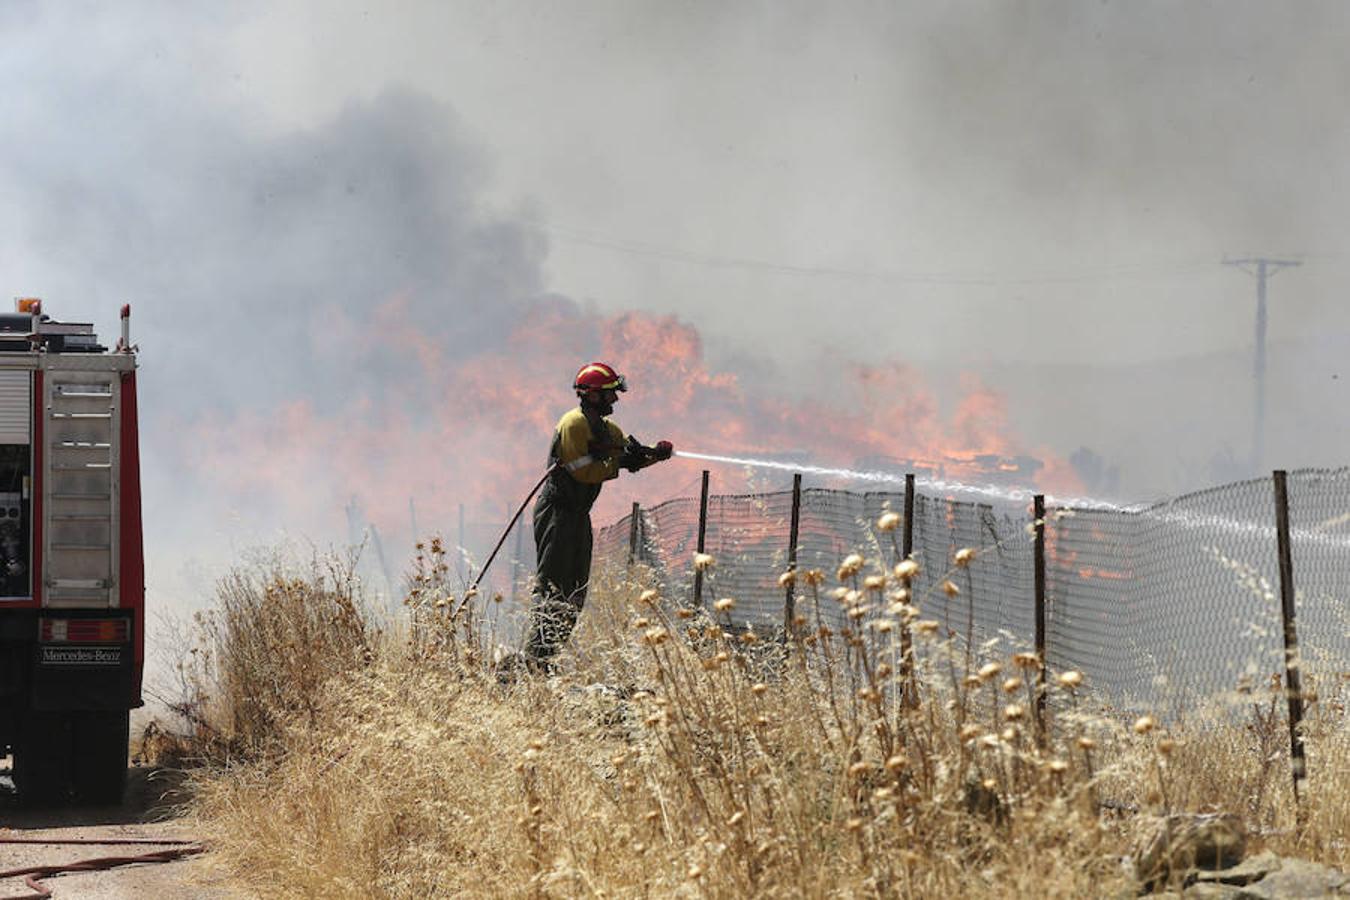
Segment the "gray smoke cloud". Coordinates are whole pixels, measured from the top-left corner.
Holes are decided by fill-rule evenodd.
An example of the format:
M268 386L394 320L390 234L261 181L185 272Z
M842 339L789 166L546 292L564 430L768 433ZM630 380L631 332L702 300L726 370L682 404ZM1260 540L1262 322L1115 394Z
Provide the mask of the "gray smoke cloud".
M918 52L900 62L905 97L919 127L905 130L904 138L924 166L1010 192L1019 201L1068 227L1108 231L1104 238L1148 247L1148 236L1125 232L1125 225L1157 229L1159 244L1196 229L1235 252L1252 240L1275 251L1326 247L1325 227L1339 217L1347 198L1345 120L1335 96L1350 76L1350 61L1339 50L1350 27L1350 11L1342 4L1314 3L1285 6L1261 2L1125 3L1038 2L929 5L920 15Z
M117 306L133 301L133 337L142 347L142 435L152 589L183 590L177 570L187 559L217 567L249 542L265 543L286 527L324 540L346 540L342 485L333 486L330 468L345 429L358 430L393 410L411 425L457 399L426 379L406 336L450 358L495 351L527 307L574 308L564 298L542 296L540 236L477 208L491 166L466 140L451 108L414 91L395 88L353 103L314 128L275 131L213 96L211 67L219 63L219 35L228 23L176 14L166 5L143 8L170 17L150 25L108 10L91 11L89 20L35 6L7 6L5 77L24 88L0 99L0 186L11 214L1 249L13 293L42 295L51 314L77 320L95 315L106 343L114 339ZM300 402L311 418L335 424L314 434L310 465L293 490L320 493L332 522L286 521L287 503L275 496L225 488L248 481L222 449L244 416L260 439L284 428L287 407Z

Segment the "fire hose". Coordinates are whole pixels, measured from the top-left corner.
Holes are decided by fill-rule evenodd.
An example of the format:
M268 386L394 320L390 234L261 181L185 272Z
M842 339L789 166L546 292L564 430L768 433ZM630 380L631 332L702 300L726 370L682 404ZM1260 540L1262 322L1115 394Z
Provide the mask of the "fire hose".
M52 897L52 891L41 883L41 879L61 874L100 871L133 864L169 862L205 852L206 848L196 841L171 839L137 838L105 839L57 839L0 837L0 844L30 844L56 846L135 845L152 845L166 848L141 854L91 858L68 863L29 866L0 871L0 879L23 877L26 885L33 893L3 896L0 900L45 900Z
M456 618L467 602L477 595L479 585L498 553L530 502L554 471L571 471L596 461L594 452L568 464L556 462L548 468L529 492L511 519L482 567L460 601L453 609L451 619ZM670 441L659 441L655 447L646 447L630 435L624 449L624 455L628 461L625 465L631 472L660 461L670 459L674 452Z
M466 603L477 594L479 584L490 566L531 500L555 470L562 468L562 463L554 463L543 475L529 492L503 532L485 563L475 577L471 585L452 612L451 619L456 618Z

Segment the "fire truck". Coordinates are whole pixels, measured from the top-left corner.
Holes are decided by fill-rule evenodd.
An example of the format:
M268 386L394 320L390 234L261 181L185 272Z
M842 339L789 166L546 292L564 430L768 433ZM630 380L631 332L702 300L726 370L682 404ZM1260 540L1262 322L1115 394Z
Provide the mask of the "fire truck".
M144 640L144 574L137 423L136 353L129 340L129 306L121 309L121 338L112 351L101 345L91 324L56 321L44 314L38 301L22 299L13 313L0 313L0 756L8 750L15 789L24 801L118 802L127 772L130 709L140 706Z

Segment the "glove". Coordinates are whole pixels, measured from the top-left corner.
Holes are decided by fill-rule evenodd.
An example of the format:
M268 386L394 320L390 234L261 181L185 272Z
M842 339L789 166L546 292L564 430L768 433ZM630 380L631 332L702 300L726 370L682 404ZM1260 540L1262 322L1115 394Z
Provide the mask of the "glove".
M659 461L668 460L673 454L673 445L668 441L661 441L654 447L643 446L634 436L629 436L626 443L623 454L619 457L619 465L633 472Z
M646 464L646 451L649 449L645 447L631 434L627 439L623 452L620 456L618 462L619 466L631 472L636 472Z

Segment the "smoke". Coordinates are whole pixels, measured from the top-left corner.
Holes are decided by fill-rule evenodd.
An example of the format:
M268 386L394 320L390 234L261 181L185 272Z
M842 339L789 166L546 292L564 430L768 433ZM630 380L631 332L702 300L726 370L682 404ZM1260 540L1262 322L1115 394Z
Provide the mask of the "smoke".
M1350 11L1340 4L1310 3L1278 10L1260 2L1132 3L956 3L922 7L916 29L926 37L919 52L906 58L904 90L907 106L926 127L905 133L917 161L932 169L1001 188L1021 205L1032 201L1047 220L1068 231L1075 223L1110 229L1109 238L1125 239L1125 226L1148 226L1166 241L1200 228L1235 251L1250 241L1279 242L1268 250L1323 245L1322 227L1345 206L1347 184L1342 161L1347 145L1343 116L1328 107L1328 90L1350 78L1350 61L1338 51L1350 22Z
M5 92L0 128L0 180L11 212L2 247L13 292L43 295L52 314L78 319L98 314L106 338L119 302L132 300L134 337L143 346L142 421L151 575L166 578L165 557L200 556L217 563L246 543L270 541L283 528L323 540L346 537L341 505L387 476L400 436L395 428L465 401L427 378L418 347L452 359L494 353L526 309L540 305L542 244L532 233L475 206L491 169L467 141L452 109L411 91L392 90L350 105L314 129L279 132L212 97L220 24L194 18L190 28L175 13L151 27L103 11L78 22L38 7L8 8L14 53L5 56L4 75L26 90ZM365 446L372 424L389 429L383 446ZM365 465L333 463L360 454ZM269 465L285 476L268 480Z

